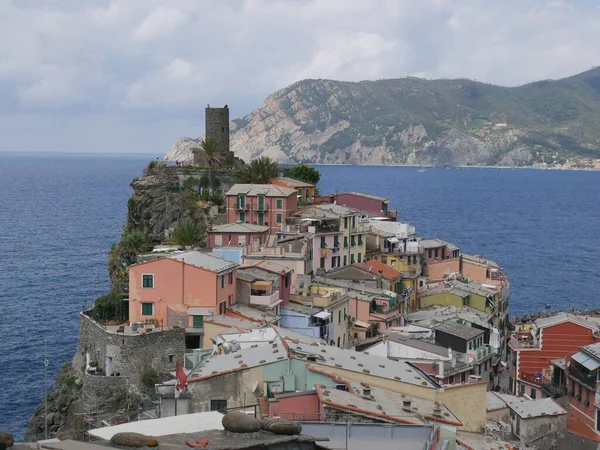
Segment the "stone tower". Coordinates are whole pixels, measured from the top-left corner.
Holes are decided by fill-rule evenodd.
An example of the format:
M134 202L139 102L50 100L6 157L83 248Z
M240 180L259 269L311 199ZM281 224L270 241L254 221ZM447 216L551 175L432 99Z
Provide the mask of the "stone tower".
M221 151L225 154L229 154L230 148L229 121L229 109L227 105L222 108L213 108L208 105L205 110L205 135L206 139L213 139L221 145Z

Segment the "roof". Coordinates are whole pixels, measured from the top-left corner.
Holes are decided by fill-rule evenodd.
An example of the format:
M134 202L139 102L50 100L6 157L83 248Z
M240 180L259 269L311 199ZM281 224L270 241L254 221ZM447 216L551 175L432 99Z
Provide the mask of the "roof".
M233 195L244 194L251 196L264 195L268 197L287 197L293 195L297 195L297 190L269 184L234 184L224 195Z
M544 328L550 326L557 325L567 321L579 324L590 329L595 330L599 329L600 327L598 322L598 318L585 316L581 316L569 313L561 313L545 318L539 318L534 321L535 325L539 328Z
M593 344L592 344L581 347L581 350L599 359L600 359L600 343L595 343ZM564 362L564 359L561 360Z
M420 246L426 249L431 248L435 248L446 247L450 250L457 250L460 248L455 245L437 238L432 239L424 239L419 241L419 246Z
M295 332L293 330L276 326L272 326L277 332L281 338L285 338L291 340L297 340L304 343L309 344L313 344L313 343L326 345L326 343L324 340L307 335Z
M440 282L429 285L430 287L420 292L420 296L424 297L432 295L437 295L441 293L450 292L456 295L463 297L473 294L485 297L495 296L497 293L496 289L489 288L479 283L472 281L448 280L446 281Z
M204 323L211 323L222 326L233 327L239 330L246 330L254 328L260 327L260 323L255 321L240 319L232 317L225 315L215 315L204 319Z
M288 177L277 177L272 179L286 184L293 187L299 188L301 187L306 188L310 188L315 186L315 185L298 180Z
M228 223L230 224L219 225L213 226L209 232L218 233L263 233L269 230L270 228L269 226L265 226L246 223Z
M260 322L264 321L268 323L275 323L281 318L275 314L271 311L267 310L260 310L247 305L239 303L236 303L228 306L228 312L230 311L243 317L251 321Z
M240 269L254 268L267 271L272 273L281 274L285 274L294 272L294 270L283 265L281 265L271 261L258 261L260 262L246 263Z
M203 364L192 373L188 374L188 382L195 382L230 373L275 362L279 360L283 360L288 358L287 352L285 347L280 339L276 339L271 343L264 345L253 345L249 348L242 349L231 353L213 355L203 362Z
M342 216L360 215L359 211L355 209L335 204L322 204L320 205L314 205L297 210L291 214L294 217L318 219L338 219Z
M187 251L185 252L177 253L167 256L167 258L184 262L187 264L210 271L219 273L225 271L233 269L238 266L236 263L221 258L213 254L196 251Z
M388 198L378 196L370 194L363 193L357 192L345 192L343 193L339 193L336 195L352 195L371 199L383 201L383 202L388 201Z
M318 385L314 386L320 401L328 406L392 422L427 425L430 420L450 423L458 426L462 426L461 422L455 417L449 409L442 404L394 392L389 390L368 385L364 383L351 384L352 391L345 391ZM434 417L434 408L439 407L439 418ZM410 401L410 407L404 407L404 402Z
M484 334L483 330L456 323L452 321L446 321L434 328L438 331L441 331L448 334L467 340L469 340Z
M373 260L374 261L363 262L354 264L354 266L373 273L375 274L380 273L385 279L392 280L401 277L402 273L379 261Z
M281 306L281 311L288 310L302 314L312 316L317 313L323 311L323 308L312 306L308 306L298 303L290 301L285 306ZM282 311L282 315L284 315L283 313Z
M543 398L545 399L533 400L521 400L507 403L508 407L521 417L525 419L546 416L553 416L567 414L567 412L551 398Z
M222 422L223 414L216 411L210 412L204 412L147 420L135 421L113 426L96 428L88 431L88 434L101 439L110 440L115 433L132 432L153 436L161 436L180 433L191 433L209 430L223 430Z
M409 313L407 316L409 322L423 326L429 327L438 323L444 322L450 319L458 318L483 327L490 328L489 315L469 306L458 307L453 305L448 306L433 306L421 309L417 311Z
M290 351L301 358L312 355L316 357L315 365L322 365L392 380L427 388L436 389L440 386L423 371L404 361L395 361L380 357L327 345L309 345L299 342L289 343Z
M394 342L431 353L444 357L448 358L448 348L431 343L422 340L416 339L411 339L403 335L393 333L384 335L386 340Z

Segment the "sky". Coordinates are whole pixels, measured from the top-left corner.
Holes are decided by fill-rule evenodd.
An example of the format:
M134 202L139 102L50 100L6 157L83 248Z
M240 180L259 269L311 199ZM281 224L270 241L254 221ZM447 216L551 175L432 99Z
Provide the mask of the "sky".
M0 151L49 152L165 153L181 136L199 137L203 134L205 104L230 106L232 118L242 117L258 107L268 95L303 78L322 78L351 81L414 76L427 78L467 78L508 86L544 79L566 77L600 65L600 0L547 1L519 0L99 0L0 0Z

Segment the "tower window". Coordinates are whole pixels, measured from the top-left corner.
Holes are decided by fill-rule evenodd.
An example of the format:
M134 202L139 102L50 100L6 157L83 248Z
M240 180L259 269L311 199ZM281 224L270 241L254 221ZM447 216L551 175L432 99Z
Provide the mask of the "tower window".
M224 126L223 128L222 126L222 132L226 131L225 130Z

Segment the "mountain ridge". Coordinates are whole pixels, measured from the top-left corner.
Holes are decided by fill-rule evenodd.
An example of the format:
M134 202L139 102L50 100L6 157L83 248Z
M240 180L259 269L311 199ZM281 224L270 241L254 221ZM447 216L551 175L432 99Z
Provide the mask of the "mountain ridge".
M431 80L412 77L353 82L322 79L301 80L268 96L260 106L249 114L231 122L231 148L237 156L247 161L262 155L271 157L283 163L301 162L326 164L413 165L455 165L527 167L567 167L600 168L600 67L557 80L542 80L514 87L505 87L461 78Z

